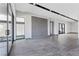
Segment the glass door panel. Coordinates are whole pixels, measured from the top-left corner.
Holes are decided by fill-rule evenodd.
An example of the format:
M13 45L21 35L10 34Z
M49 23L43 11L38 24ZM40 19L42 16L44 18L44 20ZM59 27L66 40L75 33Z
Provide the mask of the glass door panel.
M8 33L7 38L8 36L8 54L9 54L11 49L12 43L12 32L13 34L12 29L12 22L13 16L12 11L11 4L8 4L8 23L7 24L8 28L7 26Z

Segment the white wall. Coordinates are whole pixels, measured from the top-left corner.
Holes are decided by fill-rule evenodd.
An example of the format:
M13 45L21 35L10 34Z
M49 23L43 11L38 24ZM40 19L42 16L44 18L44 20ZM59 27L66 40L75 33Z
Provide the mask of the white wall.
M70 32L71 32L72 28L71 27L72 23L70 22L68 22L67 25L67 33Z
M78 22L73 22L71 26L72 33L73 32L78 32Z
M78 22L78 39L79 37L79 20Z

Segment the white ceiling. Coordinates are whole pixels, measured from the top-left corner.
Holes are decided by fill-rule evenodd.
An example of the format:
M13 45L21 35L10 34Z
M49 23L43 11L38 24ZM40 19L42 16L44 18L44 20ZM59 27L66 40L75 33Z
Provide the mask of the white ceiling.
M38 4L50 9L65 15L75 19L79 20L79 15L78 10L79 12L79 3L38 3ZM54 18L58 20L60 19L66 21L73 21L71 20L66 18L59 15L57 15L55 14L40 8L26 3L16 3L15 6L16 6L16 10L23 12L27 12L32 14L42 16L40 17L50 18L54 19Z
M75 19L79 19L79 3L49 3L47 4L41 3L39 4L50 9L58 12L68 16L74 18Z

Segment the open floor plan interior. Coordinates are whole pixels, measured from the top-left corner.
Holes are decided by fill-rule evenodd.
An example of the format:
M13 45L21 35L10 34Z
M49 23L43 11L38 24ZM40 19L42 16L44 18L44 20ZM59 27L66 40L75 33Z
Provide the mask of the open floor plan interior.
M79 56L79 15L78 10L79 12L79 3L0 3L0 56Z

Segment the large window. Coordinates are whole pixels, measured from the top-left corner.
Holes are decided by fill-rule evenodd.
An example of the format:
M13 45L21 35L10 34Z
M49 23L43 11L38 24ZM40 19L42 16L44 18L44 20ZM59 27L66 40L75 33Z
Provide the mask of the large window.
M13 29L14 25L13 27L14 21L14 15L12 7L10 3L5 4L7 3L0 3L0 55L9 55L9 54L11 50L14 36L14 27Z
M7 55L7 38L5 33L7 29L7 7L6 9L7 5L6 3L0 3L0 56Z
M7 28L7 22L6 24L7 18L6 14L0 14L0 55L7 55L7 38L5 32Z
M25 28L25 25L24 18L20 17L17 17L16 19L17 31L17 37L16 35L17 39L24 39L25 37L24 33L25 29L24 31Z
M65 24L61 23L59 23L59 34L65 34Z
M7 24L6 21L7 23L6 15L0 15L0 34L1 32L0 37L5 37L6 35L5 36L5 31L7 27L6 24Z

